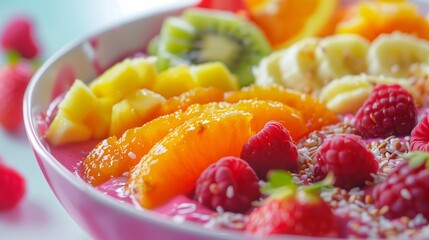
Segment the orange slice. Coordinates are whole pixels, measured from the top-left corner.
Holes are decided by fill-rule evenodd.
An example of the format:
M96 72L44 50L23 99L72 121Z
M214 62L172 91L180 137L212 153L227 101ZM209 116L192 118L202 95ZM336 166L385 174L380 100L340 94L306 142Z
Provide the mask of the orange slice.
M252 21L261 28L274 48L280 48L285 47L296 41L309 36L319 36L326 33L326 29L330 27L335 18L335 13L339 4L337 0L277 0L245 0Z
M200 88L195 88L185 92L178 96L173 97L169 99L164 103L162 104L158 113L158 116L160 116L172 113L178 110L185 110L191 105L196 103L203 104L211 102L218 102L223 100L224 92L218 88L210 87L205 88L199 87Z
M149 153L144 156L141 161L132 171L128 187L132 190L135 198L144 208L153 208L161 205L176 195L189 193L194 189L196 180L204 169L221 158L227 156L239 156L243 145L246 143L252 134L250 121L253 115L242 111L236 111L228 109L219 109L217 110L208 110L198 117L191 119L175 129L152 148Z
M301 116L300 112L280 102L269 101L255 100L242 100L237 103L231 106L231 109L243 111L251 113L253 117L251 121L252 129L254 132L258 132L263 129L267 122L272 120L280 122L289 132L293 140L298 140L306 134L308 130Z
M111 177L119 176L133 165L123 160L123 155L118 146L116 136L112 136L105 139L98 144L90 153L83 162L83 170L84 177L86 181L93 185L98 185L106 181Z
M251 86L242 88L241 90L229 92L225 93L225 101L227 102L234 103L244 99L253 99L277 101L282 103L299 111L309 131L318 130L324 126L338 122L337 116L318 100L307 94L284 88L278 85L265 86L253 85Z
M338 24L336 28L336 33L349 33L358 34L370 40L374 39L382 33L391 33L395 31L414 34L421 38L429 39L429 25L424 15L419 12L418 7L414 3L403 0L379 0L377 1L359 1L347 9L344 17Z

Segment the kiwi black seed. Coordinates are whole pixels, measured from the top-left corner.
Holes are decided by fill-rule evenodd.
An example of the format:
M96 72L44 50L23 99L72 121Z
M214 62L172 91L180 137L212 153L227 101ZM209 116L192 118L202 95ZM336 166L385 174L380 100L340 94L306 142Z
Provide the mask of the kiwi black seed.
M163 24L160 35L150 44L151 48L150 52L154 53L158 56L157 67L160 72L172 66L184 64L189 65L215 61L223 62L238 78L241 86L247 86L254 82L254 77L252 73L253 66L257 65L262 58L270 53L271 49L269 44L262 32L253 24L239 16L230 12L193 8L185 11L181 17L171 17L166 19Z

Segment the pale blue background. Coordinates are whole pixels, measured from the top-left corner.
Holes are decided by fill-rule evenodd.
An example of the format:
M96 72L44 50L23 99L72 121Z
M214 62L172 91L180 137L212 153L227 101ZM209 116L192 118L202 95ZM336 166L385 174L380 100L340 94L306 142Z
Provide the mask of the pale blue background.
M52 0L0 0L0 30L2 30L6 21L16 14L26 14L33 18L36 26L37 35L42 46L43 59L47 59L50 55L63 46L73 40L79 39L93 31L104 27L123 18L131 17L170 4L174 4L175 0ZM54 196L37 165L35 158L28 143L23 129L15 134L6 133L0 127L0 154L8 165L14 166L26 177L28 189L24 200L16 209L6 212L0 212L0 239L18 240L23 239L47 240L52 239L73 240L90 239L70 218ZM0 54L0 60L4 57Z

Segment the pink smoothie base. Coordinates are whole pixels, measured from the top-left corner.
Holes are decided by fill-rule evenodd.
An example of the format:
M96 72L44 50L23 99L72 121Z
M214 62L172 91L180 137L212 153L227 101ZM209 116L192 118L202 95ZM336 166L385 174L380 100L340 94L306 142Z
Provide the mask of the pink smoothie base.
M168 216L177 221L190 221L202 224L208 223L214 213L216 212L208 209L184 195L179 195L161 207L151 210L162 214ZM94 140L88 142L68 145L61 147L50 147L51 154L65 167L83 181L81 173L82 171L81 166L81 162L100 140ZM127 177L116 177L118 178L113 178L103 184L93 187L97 190L121 203L130 205L136 208L135 211L142 211L138 204L133 202L133 201L126 193L125 189L127 181Z

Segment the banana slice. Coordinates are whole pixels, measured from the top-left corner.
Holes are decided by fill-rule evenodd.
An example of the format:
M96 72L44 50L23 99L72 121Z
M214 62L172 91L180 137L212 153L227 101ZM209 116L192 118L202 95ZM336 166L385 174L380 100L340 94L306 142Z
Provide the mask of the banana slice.
M369 74L390 76L393 77L408 77L412 76L414 66L420 64L429 64L429 42L418 38L414 36L401 33L394 33L392 34L384 34L375 39L369 48L367 60Z
M282 85L282 77L279 63L282 56L286 50L282 50L284 51L280 51L274 52L268 56L263 58L258 66L253 69L253 73L255 77L255 83L264 86L272 84L277 84Z
M412 94L415 101L419 104L422 100L419 93L411 84L410 80L396 78L375 76L362 74L363 75L350 75L333 80L322 89L319 96L319 100L326 104L329 109L339 114L356 113L370 94L374 86L378 84L392 84L396 83L399 84Z
M323 80L326 83L334 79L348 75L352 75L365 73L367 69L366 62L367 53L369 48L370 42L366 39L358 35L350 34L340 34L327 37L322 39L316 51L316 55L320 62L318 69L319 78Z
M322 87L322 83L317 76L316 72L317 70L318 62L316 58L315 51L319 43L320 39L316 38L307 38L292 45L282 56L280 60L280 66L282 78L282 85L288 88L290 88L308 93L311 93L318 90Z
M317 46L319 39L315 38L308 38L299 42L298 42L284 50L275 52L263 59L257 68L253 70L256 79L256 83L260 85L279 84L285 87L305 92L310 93L321 88L322 84L317 77L316 72L318 64L314 52Z

